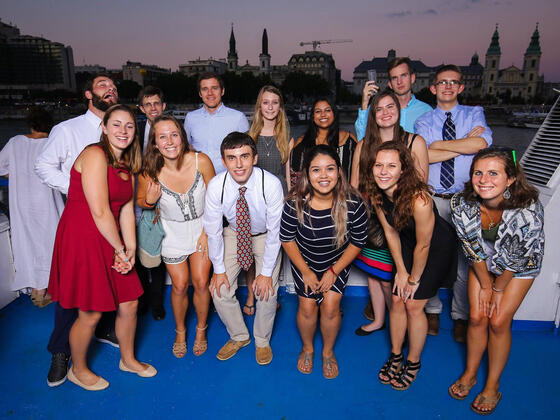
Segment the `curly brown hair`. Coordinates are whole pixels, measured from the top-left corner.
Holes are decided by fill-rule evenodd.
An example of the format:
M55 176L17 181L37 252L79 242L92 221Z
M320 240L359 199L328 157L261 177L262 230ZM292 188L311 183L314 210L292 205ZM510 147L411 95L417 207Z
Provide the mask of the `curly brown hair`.
M370 108L365 136L360 154L359 168L360 168L359 186L358 187L360 191L364 191L365 183L366 173L370 171L373 159L374 153L378 145L382 143L379 127L376 121L375 115L376 109L381 99L387 97L391 97L395 103L398 111L399 117L393 128L393 140L406 144L408 133L400 126L400 117L401 109L397 96L390 90L386 90L376 95L375 95Z
M383 192L376 184L373 174L373 170L379 151L392 151L398 152L402 172L397 182L397 187L393 195L394 208L392 216L393 220L394 228L399 231L406 227L413 216L413 202L416 197L420 195L426 203L430 200L430 189L428 185L422 181L415 168L412 156L410 152L406 146L400 142L394 141L380 143L373 154L372 162L366 174L366 179L364 180L365 192L374 206L383 209Z
M170 121L174 123L179 131L181 138L182 149L179 158L179 169L183 161L183 157L191 150L184 127L177 121L177 119L170 115L163 114L155 118L153 124L151 125L148 139L148 143L144 154L144 158L142 168L142 174L156 181L159 174L164 164L164 159L156 146L155 137L155 128L158 123L165 121Z
M469 181L465 182L465 187L462 193L465 200L471 202L481 202L481 198L476 194L473 187L472 180L475 165L479 160L487 158L496 158L501 160L504 166L506 174L508 178L513 178L514 182L509 186L510 198L506 199L504 198L500 205L500 209L510 209L525 208L538 200L539 191L529 183L520 164L514 161L514 150L510 148L497 146L492 146L481 150L474 156L469 172Z

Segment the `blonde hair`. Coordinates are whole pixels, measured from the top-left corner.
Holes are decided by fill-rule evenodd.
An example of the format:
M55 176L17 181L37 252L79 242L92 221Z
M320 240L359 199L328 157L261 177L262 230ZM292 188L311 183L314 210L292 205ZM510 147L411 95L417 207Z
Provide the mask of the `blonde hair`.
M265 92L273 93L279 97L280 109L275 121L274 134L276 145L280 153L281 159L281 163L284 164L287 162L289 155L289 135L290 129L288 120L285 113L283 97L279 89L270 85L266 85L259 92L255 106L253 121L248 133L255 142L255 145L258 141L258 137L264 126L264 119L262 115L261 108L262 98Z

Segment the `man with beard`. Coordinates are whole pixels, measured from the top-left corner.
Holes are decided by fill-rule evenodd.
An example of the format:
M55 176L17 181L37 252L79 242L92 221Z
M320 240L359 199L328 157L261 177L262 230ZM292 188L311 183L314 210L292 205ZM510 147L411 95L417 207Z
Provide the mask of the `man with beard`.
M85 147L93 143L99 142L102 130L101 124L105 111L111 106L117 103L118 97L117 89L113 81L107 74L97 74L84 85L84 94L88 104L88 109L85 114L62 122L52 128L47 141L35 163L35 171L43 183L67 195L70 181L70 172L75 160ZM57 302L55 310L55 319L54 328L49 341L48 349L52 354L51 364L46 383L51 387L58 386L66 380L70 355L69 334L77 315L76 309L65 309ZM95 332L96 340L118 347L118 343L114 330L115 312L104 314Z

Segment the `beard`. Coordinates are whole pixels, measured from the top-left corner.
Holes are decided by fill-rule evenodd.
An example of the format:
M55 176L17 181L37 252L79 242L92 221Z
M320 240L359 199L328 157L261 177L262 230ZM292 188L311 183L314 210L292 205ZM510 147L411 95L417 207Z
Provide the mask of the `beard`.
M92 105L99 110L103 112L107 111L111 106L116 104L116 102L109 102L105 100L100 96L92 92Z

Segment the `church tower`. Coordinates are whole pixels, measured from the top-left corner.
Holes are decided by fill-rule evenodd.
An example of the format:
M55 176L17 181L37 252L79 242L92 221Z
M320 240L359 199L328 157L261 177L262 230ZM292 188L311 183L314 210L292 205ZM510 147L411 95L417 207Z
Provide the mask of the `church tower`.
M232 26L229 43L229 49L227 58L228 64L228 71L235 72L237 71L238 65L238 57L236 49L236 42L233 30L233 23Z
M482 83L482 95L488 95L486 94L494 95L497 93L494 86L497 81L499 73L499 68L501 53L499 42L498 24L497 24L489 47L486 53L485 64Z
M525 100L534 97L538 92L538 86L539 70L541 51L539 39L540 37L537 23L529 45L524 56L523 73L525 82L528 84L525 93Z
M271 71L270 65L271 57L268 52L268 40L266 27L263 32L262 39L262 48L261 53L259 56L260 73L269 75Z

